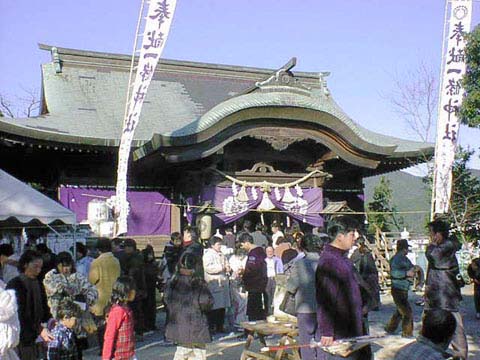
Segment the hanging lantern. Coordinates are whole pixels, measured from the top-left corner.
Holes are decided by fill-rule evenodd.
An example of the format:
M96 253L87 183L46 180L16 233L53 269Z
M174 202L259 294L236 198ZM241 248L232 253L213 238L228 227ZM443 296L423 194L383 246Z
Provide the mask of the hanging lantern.
M276 207L275 206L271 201L269 198L268 193L269 192L264 192L263 195L262 200L257 209L261 211L267 211L272 210Z
M242 186L239 192L238 193L237 197L236 197L238 201L244 202L248 202L249 200L246 190L245 185L242 185Z
M302 197L303 195L303 191L301 187L300 188L299 184L296 184L295 187L296 192L298 197Z
M291 192L289 187L285 187L285 191L282 200L282 202L287 203L291 203L295 201L295 199L291 193Z
M290 218L287 214L286 218L287 228L290 228L291 224L290 222Z
M264 214L262 213L260 214L261 224L264 225L265 225Z

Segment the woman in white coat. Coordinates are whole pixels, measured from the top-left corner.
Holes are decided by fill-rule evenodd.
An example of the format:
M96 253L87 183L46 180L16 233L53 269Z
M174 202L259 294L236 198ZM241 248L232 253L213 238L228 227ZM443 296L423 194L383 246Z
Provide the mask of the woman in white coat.
M5 284L0 279L0 360L18 360L18 357L13 349L19 344L20 327L18 317L16 296L14 290L5 290Z
M224 329L225 309L230 307L230 298L229 279L230 267L227 260L221 251L222 239L215 236L209 240L210 248L206 249L203 256L204 277L210 291L214 298L214 304L211 311L207 314L210 330L212 334L216 333L223 333Z

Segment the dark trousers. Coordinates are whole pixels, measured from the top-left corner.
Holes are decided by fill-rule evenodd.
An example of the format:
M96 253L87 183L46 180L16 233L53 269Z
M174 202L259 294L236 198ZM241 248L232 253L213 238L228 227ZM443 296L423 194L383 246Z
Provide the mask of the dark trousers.
M97 338L99 346L100 352L101 353L102 353L104 340L104 335L106 327L105 318L102 316L96 316L94 317L97 327Z
M148 294L146 298L142 300L143 305L144 317L144 326L146 331L153 330L157 329L156 328L156 302L155 291L147 293ZM155 287L152 289L155 290Z
M144 320L144 313L142 303L142 299L135 299L134 301L130 303L130 307L132 311L134 320L134 326L135 334L141 336L142 336L145 331Z
M224 332L224 330L225 308L222 308L213 310L207 312L207 318L209 326L211 333L219 332Z
M385 329L387 332L391 333L395 332L401 320L402 323L402 336L408 337L412 336L413 332L413 316L412 309L409 303L408 298L408 290L403 290L392 288L391 292L394 302L396 306L396 311L395 311Z
M88 349L88 339L85 337L79 337L75 336L75 340L77 348L77 356L78 360L82 360L83 358L83 351L87 349Z
M267 295L267 314L269 315L273 314L273 303L274 295L276 287L276 282L274 277L269 277L267 283L266 289L265 291Z
M36 344L29 345L25 345L19 344L16 349L16 351L18 355L21 360L37 360L39 355L39 353Z
M309 344L312 339L319 341L319 337L317 335L317 320L316 313L297 313L297 319L299 334L299 344ZM302 360L317 360L317 348L301 348L300 351Z
M249 321L265 320L267 315L266 314L267 307L268 303L268 295L264 292L259 292L249 291L247 299L247 307L246 314L248 317Z
M474 283L474 301L475 309L477 314L480 313L480 284Z

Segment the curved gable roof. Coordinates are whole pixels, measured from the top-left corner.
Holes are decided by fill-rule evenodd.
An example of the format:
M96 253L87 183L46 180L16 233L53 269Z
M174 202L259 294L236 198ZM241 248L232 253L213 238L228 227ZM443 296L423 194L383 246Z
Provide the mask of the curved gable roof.
M266 81L258 83L271 75L275 70L169 60L161 60L147 94L140 121L135 133L133 147L141 147L136 154L138 158L161 146L190 145L211 139L233 124L241 124L251 119L249 111L253 110L265 118L287 120L324 129L338 135L354 147L364 152L384 156L400 157L434 152L431 144L408 141L372 132L361 127L348 117L325 90L322 73L285 72L303 85L299 88L291 84L270 84ZM0 118L0 134L12 134L18 137L78 145L118 146L120 137L130 62L130 56L59 48L41 45L40 48L55 52L52 62L42 65L44 107L49 112L33 118L19 119Z

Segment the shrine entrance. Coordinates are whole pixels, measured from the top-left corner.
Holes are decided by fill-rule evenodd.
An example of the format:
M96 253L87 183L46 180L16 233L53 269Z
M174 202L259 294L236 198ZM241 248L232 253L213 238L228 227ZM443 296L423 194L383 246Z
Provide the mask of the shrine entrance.
M247 220L251 222L253 231L255 228L256 224L260 223L264 225L268 233L272 232L271 231L271 225L275 223L279 224L282 230L286 229L292 226L296 223L298 224L302 232L307 233L311 232L314 226L294 219L287 214L275 208L272 212L263 212L251 211L241 218L235 222L237 230L242 229L243 223ZM261 221L263 216L263 222Z
M215 230L231 226L238 231L242 229L246 220L251 222L251 230L255 230L255 225L259 223L265 226L268 233L273 222L277 222L283 230L297 223L302 230L308 232L314 227L323 226L323 217L321 213L323 209L323 182L332 176L316 168L307 173L285 173L276 169L271 165L264 163L258 163L248 170L236 171L229 174L215 168L210 168L209 184L202 187L197 195L191 196L189 206L193 209L188 219L189 223L195 223L194 216L199 214L203 217L207 215L212 220L207 220L211 225L212 232L202 234L202 238L207 238L212 235Z

